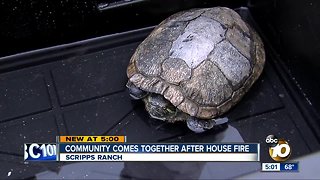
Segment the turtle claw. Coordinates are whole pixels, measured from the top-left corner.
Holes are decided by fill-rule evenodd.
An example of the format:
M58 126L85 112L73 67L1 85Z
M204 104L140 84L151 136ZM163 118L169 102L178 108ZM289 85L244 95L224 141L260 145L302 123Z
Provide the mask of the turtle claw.
M148 93L142 90L135 86L132 82L128 81L126 85L127 89L128 88L130 95L134 100L138 100L143 98L147 96Z
M215 122L216 123L215 126L221 125L226 123L230 120L226 117L222 117L224 118L213 119Z
M203 120L193 117L191 117L187 119L187 125L189 129L196 133L201 133L213 128L215 126L224 124L228 122L228 118L224 117L224 118L213 119L209 120Z

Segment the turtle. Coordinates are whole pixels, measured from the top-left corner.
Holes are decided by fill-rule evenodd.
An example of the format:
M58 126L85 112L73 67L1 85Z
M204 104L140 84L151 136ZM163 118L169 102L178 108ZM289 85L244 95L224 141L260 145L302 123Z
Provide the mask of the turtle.
M215 126L228 122L227 117L221 117L241 100L261 74L265 63L265 54L263 42L257 32L247 23L241 17L238 13L228 7L213 7L209 8L192 9L179 12L169 17L156 26L137 48L131 58L127 70L128 81L126 85L132 98L144 100L145 108L152 118L171 122L184 121L191 130L198 133L211 129Z

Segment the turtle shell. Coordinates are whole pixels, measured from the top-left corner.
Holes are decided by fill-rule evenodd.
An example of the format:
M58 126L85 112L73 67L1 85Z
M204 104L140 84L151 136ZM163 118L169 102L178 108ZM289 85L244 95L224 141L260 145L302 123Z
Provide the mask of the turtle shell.
M263 69L265 61L265 54L263 44L258 34L246 23L242 19L236 12L228 8L222 7L216 7L204 9L194 9L177 13L162 21L143 42L137 48L130 61L127 71L128 78L133 84L144 91L161 94L175 106L182 111L192 116L204 119L210 119L223 114L239 101L257 79L261 73Z

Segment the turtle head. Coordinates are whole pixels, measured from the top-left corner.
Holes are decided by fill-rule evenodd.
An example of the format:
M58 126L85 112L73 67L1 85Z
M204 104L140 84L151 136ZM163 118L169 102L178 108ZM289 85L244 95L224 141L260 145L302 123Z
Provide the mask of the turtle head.
M152 93L151 93L144 98L144 100L146 109L149 113L151 117L156 119L165 120L171 121L174 120L177 115L177 108L174 106L167 100L161 95Z
M127 85L126 85L130 93L130 95L133 99L137 100L139 99L143 99L146 109L152 118L169 121L172 122L177 121L181 121L185 120L188 115L180 111L161 95L144 91L134 85L132 82L128 81Z

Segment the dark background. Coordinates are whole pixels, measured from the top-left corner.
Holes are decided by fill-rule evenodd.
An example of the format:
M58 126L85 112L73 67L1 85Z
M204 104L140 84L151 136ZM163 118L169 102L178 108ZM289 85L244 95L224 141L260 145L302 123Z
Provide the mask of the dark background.
M193 0L189 1L175 0L132 1L98 0L61 0L57 1L53 0L9 0L1 2L0 10L1 44L0 57L20 52L77 41L89 38L120 32L155 25L173 13L183 9L188 9L194 7L208 7L218 5L216 4L232 7L237 7L245 5L245 1L222 1L218 3L218 1L199 1Z

